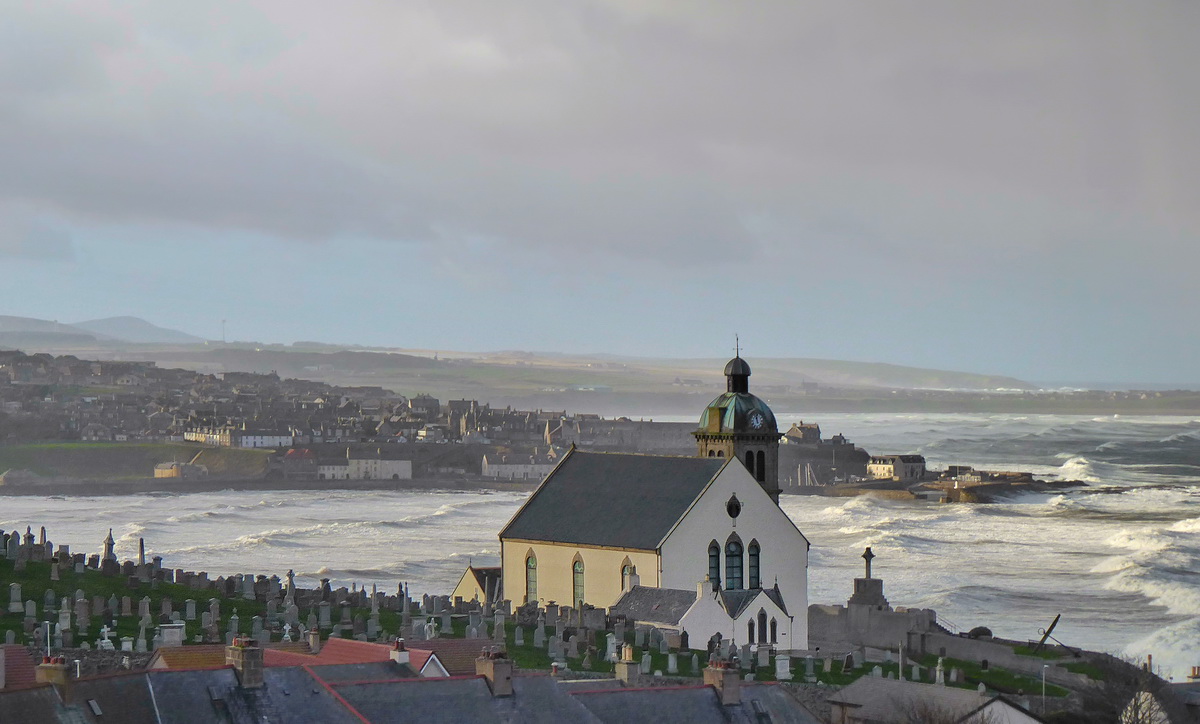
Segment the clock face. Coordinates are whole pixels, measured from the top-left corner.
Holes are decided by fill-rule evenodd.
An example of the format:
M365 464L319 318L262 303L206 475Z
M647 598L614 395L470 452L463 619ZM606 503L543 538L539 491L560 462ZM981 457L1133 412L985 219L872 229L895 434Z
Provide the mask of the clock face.
M762 428L765 422L764 416L761 412L755 411L749 414L748 421L751 428L758 429Z

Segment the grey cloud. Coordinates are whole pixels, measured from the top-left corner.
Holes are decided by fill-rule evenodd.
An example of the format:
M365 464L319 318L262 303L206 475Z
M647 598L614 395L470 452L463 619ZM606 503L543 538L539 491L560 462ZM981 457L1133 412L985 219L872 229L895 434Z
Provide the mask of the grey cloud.
M33 210L0 203L0 259L12 259L61 262L75 260L76 252L70 233L65 229L37 215Z
M1200 189L1200 153L1192 133L1200 90L1189 29L1199 20L1197 7L1083 3L927 4L583 2L446 0L430 5L373 3L95 4L83 19L52 3L17 20L32 47L74 49L57 67L54 53L20 51L26 67L0 81L1 195L52 206L68 217L123 223L179 223L317 241L348 235L431 243L454 249L475 238L532 250L581 249L683 263L733 247L751 259L769 250L790 253L827 240L857 245L866 253L951 253L966 246L1025 254L1061 247L1117 218L1148 232L1146 249L1178 252L1171 239L1200 234L1200 211L1190 203ZM57 90L52 101L29 99L42 78Z

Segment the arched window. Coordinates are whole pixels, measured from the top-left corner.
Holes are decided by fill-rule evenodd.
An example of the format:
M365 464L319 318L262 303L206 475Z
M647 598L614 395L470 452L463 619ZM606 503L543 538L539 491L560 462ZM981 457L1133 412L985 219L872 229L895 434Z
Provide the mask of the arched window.
M758 614L759 643L767 643L767 620L765 610L761 609Z
M745 464L747 469L753 477L755 474L755 457L753 451L746 451L746 457Z
M634 568L627 557L621 568L621 586L622 590L626 590L629 587L630 579L634 572Z
M755 621L751 620L747 622L748 632L748 637L747 641L751 642L755 641Z
M526 602L530 602L537 601L538 596L537 591L537 561L535 555L531 554L526 559L526 570L525 574L526 582Z
M765 482L766 473L765 454L763 451L757 451L757 462L755 468L755 474L758 482Z
M724 451L722 450L718 450L716 455L719 459L724 457Z
M748 547L748 589L755 589L761 588L760 573L760 546L756 541L752 541Z
M770 642L773 644L777 643L777 623L776 619L772 618L770 622Z
M584 565L582 561L577 559L573 564L573 605L580 607L584 598Z
M709 581L714 584L719 584L721 579L720 570L720 547L716 541L712 541L708 549L709 565Z
M711 449L708 452L708 457L715 457L715 450Z
M731 538L726 545L725 588L729 590L737 590L742 588L743 580L743 548L739 539Z

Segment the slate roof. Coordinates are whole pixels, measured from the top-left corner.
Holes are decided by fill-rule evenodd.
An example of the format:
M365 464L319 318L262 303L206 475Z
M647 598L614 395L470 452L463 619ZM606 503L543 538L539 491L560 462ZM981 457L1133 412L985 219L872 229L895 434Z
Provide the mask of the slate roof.
M737 618L760 594L764 594L769 598L786 614L787 609L783 602L781 595L777 588L759 589L722 590L720 594L723 606L731 618Z
M33 722L57 722L56 713L59 706L59 698L54 688L48 684L14 691L5 688L0 707L0 724L29 724Z
M345 685L337 687L337 693L373 724L385 724L393 722L498 722L492 707L493 697L484 678L473 676L467 679L449 678L421 679L402 683Z
M725 459L586 452L572 449L500 533L500 538L569 543L654 551L676 523L726 463Z
M417 673L409 664L400 664L390 661L380 662L312 666L312 671L325 681L330 683L347 682L386 681L400 679L414 679L419 677Z
M717 692L710 686L674 687L660 687L612 691L578 692L573 696L604 724L623 724L642 721L688 724L726 724L730 722L749 724L768 722L779 724L821 724L819 720L780 687L775 685L741 683L741 701L738 705L722 706Z
M993 698L975 690L870 676L859 679L828 697L830 703L841 703L855 707L855 717L868 720L885 719L891 714L918 702L959 718Z
M684 615L696 601L697 595L694 591L639 586L635 586L623 595L610 609L610 615L624 615L629 619L641 623L678 625Z

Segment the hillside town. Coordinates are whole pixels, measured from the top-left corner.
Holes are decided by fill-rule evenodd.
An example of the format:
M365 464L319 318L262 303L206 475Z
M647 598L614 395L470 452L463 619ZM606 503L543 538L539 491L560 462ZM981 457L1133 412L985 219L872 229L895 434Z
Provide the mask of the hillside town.
M402 395L380 387L345 387L269 374L228 372L217 375L160 367L150 362L88 361L73 357L0 350L0 441L7 443L62 441L132 443L196 443L211 447L275 451L261 475L292 480L379 480L458 476L537 483L572 446L584 449L665 454L692 454L691 424L557 411L496 408L478 400L441 400L425 394ZM819 425L799 422L784 434L779 479L785 489L865 476L870 455L840 435L822 439ZM186 478L209 474L201 461L161 460L145 477Z

